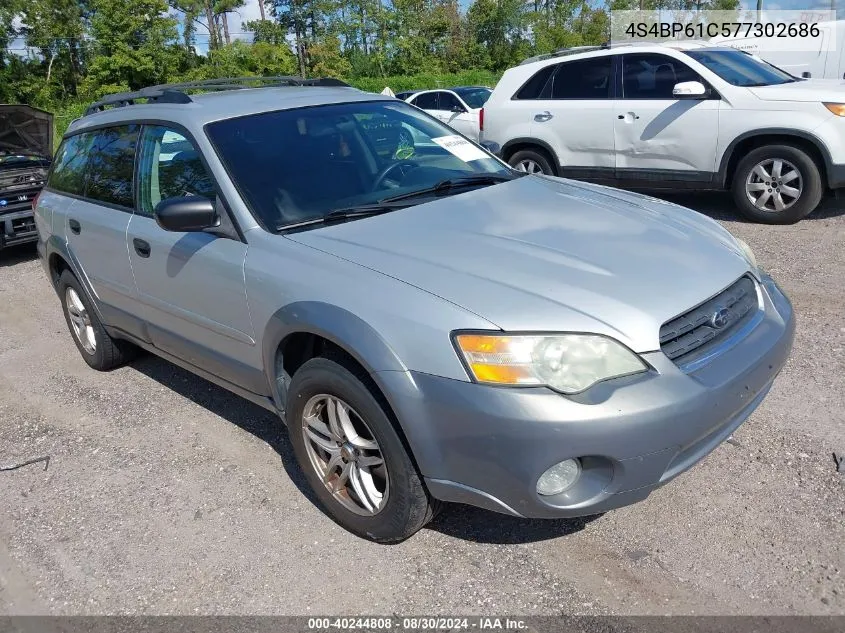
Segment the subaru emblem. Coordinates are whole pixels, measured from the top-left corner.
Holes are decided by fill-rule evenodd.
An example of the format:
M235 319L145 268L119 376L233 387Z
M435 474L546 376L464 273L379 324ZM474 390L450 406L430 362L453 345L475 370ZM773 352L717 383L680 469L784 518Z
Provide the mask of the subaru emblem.
M730 322L731 316L731 312L726 308L720 308L715 312L714 312L709 321L710 324L713 328L718 329L724 328Z

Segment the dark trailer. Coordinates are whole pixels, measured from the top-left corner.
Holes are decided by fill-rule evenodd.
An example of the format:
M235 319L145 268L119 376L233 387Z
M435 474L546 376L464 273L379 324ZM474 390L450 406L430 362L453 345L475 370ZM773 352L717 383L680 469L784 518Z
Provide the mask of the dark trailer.
M53 154L53 114L27 105L0 105L0 249L9 245L37 241L37 235L33 213L34 202L43 187Z

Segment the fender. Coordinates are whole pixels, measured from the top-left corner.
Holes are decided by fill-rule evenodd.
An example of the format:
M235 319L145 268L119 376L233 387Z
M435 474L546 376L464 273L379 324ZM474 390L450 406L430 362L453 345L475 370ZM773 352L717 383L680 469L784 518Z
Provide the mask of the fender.
M388 344L373 328L360 318L347 310L324 302L302 301L286 305L273 314L265 328L262 340L264 370L270 384L273 399L282 412L286 407L287 391L291 378L279 365L276 352L281 342L290 334L303 332L318 335L332 342L356 359L373 378L385 394L384 389L377 372L386 371L407 372L407 368Z
M831 181L832 169L832 159L824 143L818 137L811 133L789 128L760 128L739 134L728 146L722 156L717 174L717 186L724 188L728 179L727 169L737 145L743 141L753 137L773 135L790 137L794 137L811 143L819 152L823 159L827 178L831 187L837 186Z

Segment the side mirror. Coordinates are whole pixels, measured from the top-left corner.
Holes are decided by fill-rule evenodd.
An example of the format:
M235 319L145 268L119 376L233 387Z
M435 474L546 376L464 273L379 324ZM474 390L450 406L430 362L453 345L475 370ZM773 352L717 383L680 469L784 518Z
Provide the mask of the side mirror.
M208 198L197 196L188 196L164 199L155 207L154 214L157 224L166 231L179 232L198 232L219 226L220 220L215 208L215 202Z
M451 111L451 112L456 113L462 113L466 112L465 108L459 104L457 104L452 106Z
M478 142L481 146L494 155L498 156L501 149L501 147L498 143L491 141L486 140Z
M702 83L697 81L676 83L673 89L673 96L677 99L700 99L708 97L708 91Z

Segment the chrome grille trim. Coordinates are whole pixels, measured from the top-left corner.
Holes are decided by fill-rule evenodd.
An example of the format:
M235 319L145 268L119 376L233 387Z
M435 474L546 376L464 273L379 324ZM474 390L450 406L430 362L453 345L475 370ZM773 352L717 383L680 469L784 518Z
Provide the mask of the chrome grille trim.
M737 343L759 324L763 317L763 304L760 286L752 277L745 275L726 289L683 314L666 322L660 329L660 342L663 353L684 371L689 372L699 368ZM715 316L722 309L729 313L729 323L721 328L714 326Z

